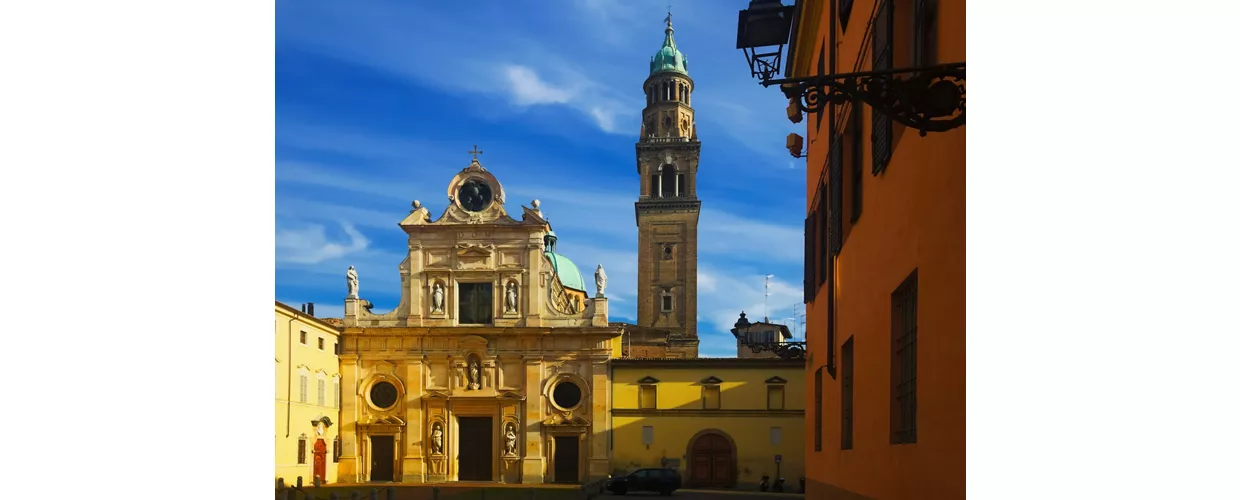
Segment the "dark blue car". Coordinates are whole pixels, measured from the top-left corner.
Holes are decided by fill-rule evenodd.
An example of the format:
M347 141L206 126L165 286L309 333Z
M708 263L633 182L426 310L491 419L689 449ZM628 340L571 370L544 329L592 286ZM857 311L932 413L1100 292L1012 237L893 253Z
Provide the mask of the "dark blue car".
M607 489L617 495L622 495L631 491L642 491L657 492L662 495L670 495L681 486L681 478L679 472L673 469L659 468L648 468L634 471L624 476L610 478L605 485Z

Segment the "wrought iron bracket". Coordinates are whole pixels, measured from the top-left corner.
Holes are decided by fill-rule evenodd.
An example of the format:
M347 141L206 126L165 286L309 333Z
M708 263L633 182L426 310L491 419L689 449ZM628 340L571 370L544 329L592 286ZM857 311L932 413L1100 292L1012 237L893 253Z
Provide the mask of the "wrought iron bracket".
M754 353L758 353L766 351L774 353L782 359L804 359L806 350L806 342L790 341L785 342L775 342L753 343L746 344Z
M778 85L787 97L793 101L801 112L808 113L822 112L829 103L839 104L859 100L906 126L917 129L922 137L929 132L944 132L965 124L965 62L960 62L919 68L872 71L825 75L796 79L769 79L761 82L764 87Z

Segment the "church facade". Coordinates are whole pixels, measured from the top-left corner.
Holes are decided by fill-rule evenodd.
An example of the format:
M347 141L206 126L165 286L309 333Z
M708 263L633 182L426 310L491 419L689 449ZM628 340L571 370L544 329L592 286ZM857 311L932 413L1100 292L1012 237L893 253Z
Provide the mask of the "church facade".
M344 443L337 472L340 482L397 481L401 482L486 481L534 483L553 482L577 483L609 473L610 359L619 354L621 329L607 322L606 277L600 265L590 294L576 264L556 251L557 238L535 201L515 219L506 210L503 186L476 158L448 183L448 207L436 220L418 201L400 225L408 235L408 256L400 263L401 299L395 310L377 315L358 292L358 276L351 269L342 330L341 371L344 386L352 389L341 405L340 432Z

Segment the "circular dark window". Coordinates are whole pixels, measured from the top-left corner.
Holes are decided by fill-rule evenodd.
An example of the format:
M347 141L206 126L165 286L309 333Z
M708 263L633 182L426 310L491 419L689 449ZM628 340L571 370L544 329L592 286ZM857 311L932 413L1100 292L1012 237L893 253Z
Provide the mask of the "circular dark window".
M490 186L484 182L474 179L466 182L458 189L458 199L464 209L473 212L477 212L482 210L489 206L492 196Z
M576 407L582 400L582 393L580 388L574 383L565 381L560 383L553 389L552 398L554 403L561 408L566 409L571 409Z
M398 394L397 388L392 384L384 380L373 385L370 391L370 399L375 406L385 409L394 406L397 400Z

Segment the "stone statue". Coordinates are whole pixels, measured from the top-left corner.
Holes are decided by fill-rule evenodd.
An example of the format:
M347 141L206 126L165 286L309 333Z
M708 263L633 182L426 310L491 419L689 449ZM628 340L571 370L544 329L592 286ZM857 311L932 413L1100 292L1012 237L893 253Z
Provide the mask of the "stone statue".
M505 312L515 312L517 309L518 300L517 291L517 287L515 283L511 282L508 285L506 295Z
M607 281L607 276L601 264L599 264L595 273L595 281L597 293L596 297L605 297L604 292Z
M517 437L515 431L515 426L509 422L505 435L506 455L517 455L516 445Z
M359 289L358 278L355 268L351 265L347 270L346 274L348 289L348 298L358 298Z
M432 296L432 312L442 313L444 308L444 291L443 286L437 282L434 285Z
M469 369L469 388L475 390L479 388L480 384L480 369L478 361L475 360L470 362Z
M433 426L431 437L431 451L435 454L443 454L443 433L441 423L436 422Z

